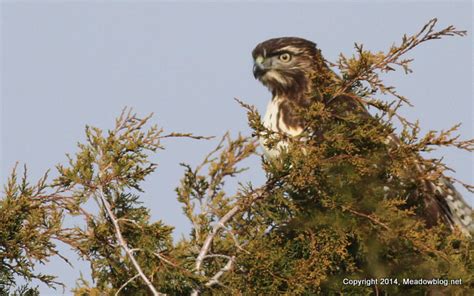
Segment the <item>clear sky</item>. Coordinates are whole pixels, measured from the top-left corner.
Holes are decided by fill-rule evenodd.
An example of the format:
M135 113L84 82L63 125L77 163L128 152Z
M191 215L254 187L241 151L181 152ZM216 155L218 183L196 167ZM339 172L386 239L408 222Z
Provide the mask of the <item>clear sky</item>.
M385 50L405 33L413 33L431 18L438 17L440 28L451 24L469 31L469 36L425 43L408 55L416 60L413 64L414 73L407 76L395 73L386 76L387 83L398 86L399 92L410 98L415 107L401 110L410 120L420 119L423 131L446 128L462 121L461 135L466 138L473 138L473 49L472 26L473 14L471 1L401 1L380 3L376 1L250 2L217 3L213 2L103 1L1 1L0 43L1 128L0 163L2 184L16 161L27 164L34 179L56 164L65 162L65 153L76 152L76 142L84 140L84 126L88 123L105 129L113 127L114 119L125 105L132 107L140 114L156 113L153 121L168 130L219 136L226 132L250 134L245 113L232 98L236 97L256 106L262 113L271 94L252 77L251 51L256 44L266 39L281 36L299 36L315 41L328 60L335 61L339 53L352 54L354 41L364 43L367 50ZM216 141L197 141L175 139L165 141L166 150L152 157L160 164L158 170L144 184L143 202L151 209L153 219L160 219L176 228L175 238L187 234L190 225L183 216L174 191L183 172L179 162L197 164L209 150L216 145ZM76 265L74 269L56 259L39 270L55 274L72 289L80 271L89 274L88 264L77 261L73 253L62 247ZM468 182L474 182L473 156L453 150L443 150L432 155L444 155L446 163L456 170L456 177ZM243 181L264 182L258 158L246 162L251 169ZM56 295L62 293L40 285L42 295ZM466 197L472 204L474 200L471 195Z

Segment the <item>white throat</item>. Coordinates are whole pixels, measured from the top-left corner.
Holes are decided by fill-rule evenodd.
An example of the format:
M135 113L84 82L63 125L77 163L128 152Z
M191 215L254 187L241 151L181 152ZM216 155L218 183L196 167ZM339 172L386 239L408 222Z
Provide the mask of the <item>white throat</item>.
M297 136L302 132L302 128L291 128L287 126L283 120L283 116L280 110L280 104L286 99L281 97L276 96L268 103L267 107L266 112L263 118L263 125L268 129L277 132L281 132L286 134L290 136ZM287 141L282 141L275 146L270 150L266 145L264 139L260 138L260 144L261 144L265 154L267 157L272 158L277 157L280 153L280 149L285 149L288 145Z

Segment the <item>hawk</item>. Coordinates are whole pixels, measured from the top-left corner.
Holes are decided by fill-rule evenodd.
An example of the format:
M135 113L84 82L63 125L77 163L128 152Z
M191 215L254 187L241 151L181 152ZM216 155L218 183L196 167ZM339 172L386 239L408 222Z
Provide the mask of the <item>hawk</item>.
M263 124L267 129L294 137L300 135L304 128L304 121L294 107L307 108L314 102L314 95L335 87L338 77L329 67L315 43L301 38L291 37L281 37L267 40L257 45L252 53L254 62L253 69L254 77L267 87L272 94L272 98L268 105L263 120ZM452 228L457 227L468 236L474 232L474 223L472 217L472 209L466 202L450 181L443 177L435 181L427 181L428 194L423 199L427 224L432 226L440 219ZM355 110L361 116L371 116L355 94L344 94L328 99L319 97L323 102L339 112L343 112L347 109ZM280 150L288 144L280 140L277 146L270 149L266 146L265 140L260 139L267 158L273 158L279 156ZM395 144L400 140L394 135L389 135L387 145ZM341 109L336 106L343 106Z

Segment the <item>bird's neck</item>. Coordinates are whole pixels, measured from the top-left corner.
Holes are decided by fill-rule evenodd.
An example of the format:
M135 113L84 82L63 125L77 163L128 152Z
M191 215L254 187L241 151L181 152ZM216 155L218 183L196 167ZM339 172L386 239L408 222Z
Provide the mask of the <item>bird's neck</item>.
M290 101L300 107L307 107L316 101L325 102L330 99L335 92L336 81L338 80L337 75L330 69L325 64L320 67L316 67L314 72L306 73L303 78L302 76L292 88L272 89L273 100L277 99Z

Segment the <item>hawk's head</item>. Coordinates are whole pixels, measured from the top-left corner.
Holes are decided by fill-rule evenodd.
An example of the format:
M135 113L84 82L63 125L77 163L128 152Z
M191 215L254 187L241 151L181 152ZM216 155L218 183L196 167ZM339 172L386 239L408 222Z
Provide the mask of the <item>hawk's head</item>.
M274 95L283 94L295 94L304 92L309 90L312 75L318 70L323 62L320 52L316 47L315 43L301 38L291 37L281 37L267 40L257 45L252 53L254 61L253 71L255 78L259 80L272 91Z

